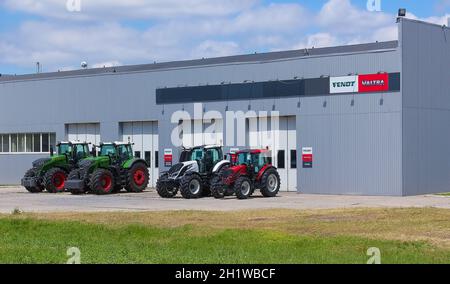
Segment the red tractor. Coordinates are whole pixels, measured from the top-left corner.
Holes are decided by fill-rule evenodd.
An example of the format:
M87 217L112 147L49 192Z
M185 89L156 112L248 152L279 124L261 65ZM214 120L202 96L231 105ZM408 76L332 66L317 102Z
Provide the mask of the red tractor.
M221 198L235 194L238 199L247 199L253 194L256 189L259 189L264 197L274 197L278 194L280 187L280 177L276 168L272 166L269 150L244 150L236 153L235 161L233 161L230 167L224 168L214 176L211 182L211 189L212 195L216 198Z

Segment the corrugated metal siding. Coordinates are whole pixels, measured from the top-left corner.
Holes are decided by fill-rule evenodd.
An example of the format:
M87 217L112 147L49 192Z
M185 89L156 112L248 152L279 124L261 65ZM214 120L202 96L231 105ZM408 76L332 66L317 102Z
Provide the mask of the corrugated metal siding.
M404 195L412 195L429 193L446 192L450 191L450 90L448 86L450 59L450 30L439 26L408 20L402 20L403 72L403 147L404 151L403 160L403 189Z
M110 74L87 77L4 83L0 84L0 94L3 102L0 106L0 132L23 131L48 131L55 128L59 139L64 139L64 125L68 123L100 122L102 140L117 140L119 136L119 123L126 121L159 121L160 152L167 148L176 148L171 145L170 136L174 126L170 121L171 113L183 108L192 112L193 104L155 106L155 90L160 87L193 86L226 82L241 83L245 80L263 81L280 79L284 80L296 77L315 78L323 75L340 76L352 73L400 72L399 50L356 54L299 59L281 62L237 64L130 74ZM249 103L253 110L272 110L273 105L282 116L297 115L297 137L299 160L302 146L313 146L316 155L314 168L309 171L298 168L298 187L301 192L320 193L383 195L401 195L401 164L395 162L401 160L401 141L401 93L363 94L352 96L274 99L267 100L218 102L203 104L206 110L219 110L224 115L225 109L246 111ZM0 164L7 164L18 171L0 172L0 183L18 183L24 170L30 165L31 160L18 157L7 158L0 155ZM160 165L164 164L162 155L160 155ZM383 106L379 103L383 97ZM351 106L352 98L356 102ZM301 107L296 107L300 101Z

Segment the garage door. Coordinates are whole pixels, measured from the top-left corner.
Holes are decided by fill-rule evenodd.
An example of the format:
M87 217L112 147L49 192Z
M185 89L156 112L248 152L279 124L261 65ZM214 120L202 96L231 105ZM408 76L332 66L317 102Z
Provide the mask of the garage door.
M85 124L66 124L66 139L70 141L75 141L88 142L97 145L101 142L100 135L100 123L89 123ZM90 145L90 149L92 149L92 145Z
M272 162L275 167L277 167L280 175L281 183L280 191L297 191L297 161L296 138L296 117L294 116L279 117L279 130L271 129L271 118L249 118L247 121L247 125L246 129L247 133L246 138L247 147L264 149L262 148L270 147L272 154Z
M183 122L180 126L181 128L181 136L183 143L183 147L191 147L205 145L223 145L223 119L214 119L207 122L200 120L192 120Z
M121 126L122 140L125 142L131 141L134 145L133 148L135 156L146 160L149 165L149 171L150 175L149 186L154 187L156 186L156 182L159 175L159 168L158 159L159 155L158 146L159 141L158 130L158 122L128 122L126 123L122 123Z

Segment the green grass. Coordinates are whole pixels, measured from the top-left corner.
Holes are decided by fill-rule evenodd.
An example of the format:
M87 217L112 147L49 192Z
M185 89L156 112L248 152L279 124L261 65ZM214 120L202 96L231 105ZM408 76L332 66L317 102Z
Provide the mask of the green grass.
M115 226L74 221L52 221L11 216L0 218L0 263L65 263L68 259L66 252L68 247L78 247L81 251L81 263L88 263L354 263L365 264L368 259L366 252L369 247L377 247L381 249L383 263L450 263L450 250L436 247L427 242L415 241L376 240L358 236L328 236L300 235L274 230L258 229L214 228L203 226L182 225L172 228L139 224Z

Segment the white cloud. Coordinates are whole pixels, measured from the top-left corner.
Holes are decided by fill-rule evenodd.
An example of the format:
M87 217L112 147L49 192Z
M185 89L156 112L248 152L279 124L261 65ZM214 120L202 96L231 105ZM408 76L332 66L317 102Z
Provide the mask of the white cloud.
M397 39L398 33L394 15L382 12L371 12L353 5L350 0L328 0L316 15L298 3L288 3L266 4L260 0L113 0L82 0L82 13L68 13L65 8L65 0L3 0L2 5L12 10L40 16L31 21L23 22L18 26L0 34L0 63L33 69L36 61L43 63L45 71L79 68L80 61L88 61L92 67L114 66L124 64L133 64L229 55L277 50L297 49L390 40ZM424 20L444 25L449 14L441 17L431 17ZM136 20L144 24L137 28L126 20Z
M206 58L210 57L235 55L240 52L239 46L237 43L230 41L221 42L219 41L212 41L208 40L201 43L196 47L194 49L191 55L192 58L202 58L202 57Z
M81 2L81 13L70 12L67 8L67 0L4 0L4 4L8 9L26 12L31 14L62 19L82 20L127 19L138 19L163 18L193 16L206 16L206 17L227 15L237 13L252 7L259 0L229 0L225 1L219 0L128 0L77 0Z

